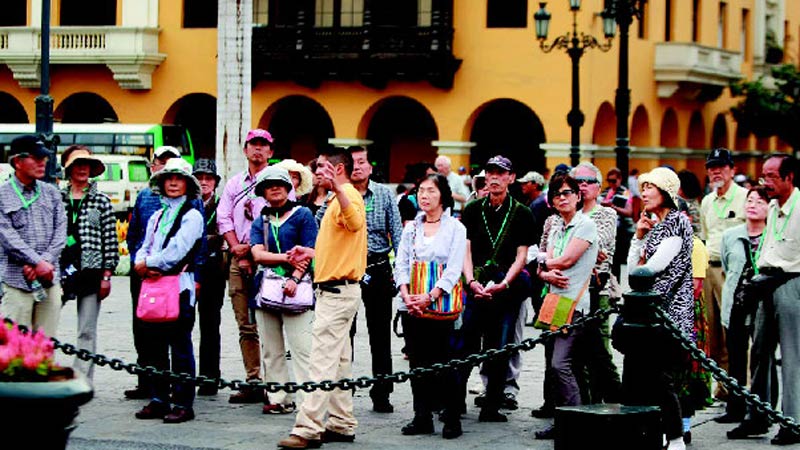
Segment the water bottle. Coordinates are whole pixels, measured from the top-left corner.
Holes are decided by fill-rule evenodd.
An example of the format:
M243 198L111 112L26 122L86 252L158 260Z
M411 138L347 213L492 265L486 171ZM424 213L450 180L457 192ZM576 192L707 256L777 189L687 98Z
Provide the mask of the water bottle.
M34 298L35 302L42 302L46 300L48 295L44 288L37 278L31 284L32 293Z

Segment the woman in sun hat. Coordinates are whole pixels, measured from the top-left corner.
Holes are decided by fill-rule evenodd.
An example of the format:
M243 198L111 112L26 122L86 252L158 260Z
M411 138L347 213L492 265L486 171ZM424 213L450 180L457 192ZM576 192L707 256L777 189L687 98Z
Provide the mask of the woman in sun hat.
M150 178L150 187L161 196L163 208L154 214L148 222L143 244L136 256L134 271L143 278L157 278L163 275L180 275L180 312L177 320L160 323L146 323L147 328L140 351L140 364L153 366L160 371L170 369L170 352L172 361L171 368L174 372L195 375L195 363L191 334L195 317L195 294L194 261L201 244L204 231L204 219L202 213L192 206L192 200L198 198L201 191L199 181L192 175L192 165L180 158L173 158L168 160L163 169ZM171 386L168 380L156 377L153 381L150 403L135 414L138 419L163 419L165 423L179 423L194 419L193 403L195 392L193 384L176 382ZM170 401L174 402L174 407L170 408Z
M313 187L313 180L314 176L310 169L302 164L292 159L285 159L274 165L277 167L284 168L289 172L294 190L297 198L304 196L310 193Z
M111 278L118 263L119 257L115 218L110 200L106 195L98 191L97 184L92 180L105 172L105 165L94 157L88 147L74 145L67 148L61 158L68 184L62 190L62 198L67 214L67 242L60 258L62 301L77 299L78 327L77 346L92 352L96 351L97 322L101 301L109 295L111 287ZM72 366L93 380L94 363L84 361L76 357Z
M649 268L655 273L655 282L652 289L663 297L659 306L684 334L694 341L694 312L692 270L693 233L689 218L678 209L680 181L675 171L661 167L639 176L643 213L637 223L627 262L630 269L642 266ZM687 371L686 354L674 340L664 331L653 329L650 336L655 338L647 342L647 350L636 353L646 360L625 366L624 377L632 382L627 384L624 394L629 404L643 404L660 406L669 450L684 449L682 415L676 384L676 376Z
M276 166L267 167L260 176L255 188L255 194L265 199L267 204L252 224L250 241L254 261L265 268L257 299L265 296L271 303L259 301L255 314L264 368L263 377L265 382L289 382L289 376L284 342L288 343L292 356L291 361L295 382L300 383L308 381L308 369L310 361L312 325L314 318L309 260L295 265L288 262L296 247L314 248L318 229L312 213L308 208L289 199L289 193L293 186L288 170ZM279 391L269 395L270 403L264 405L262 411L266 414L290 414L296 409L292 394ZM283 301L293 305L285 307L277 305L274 301Z

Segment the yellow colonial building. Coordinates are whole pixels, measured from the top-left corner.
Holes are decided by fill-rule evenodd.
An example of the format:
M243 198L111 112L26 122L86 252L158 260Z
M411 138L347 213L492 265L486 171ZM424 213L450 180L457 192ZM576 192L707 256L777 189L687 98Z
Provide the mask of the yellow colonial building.
M324 144L370 144L371 157L391 182L401 182L410 163L433 160L437 154L450 155L456 165L481 164L493 153L511 156L519 172L568 162L570 128L566 119L571 100L571 63L564 51L543 52L535 38L533 14L541 7L533 0L51 0L51 95L55 98L55 121L74 122L181 123L190 129L198 154L212 156L220 151L220 122L238 115L245 127L264 126L276 136L276 154L306 162ZM771 63L797 62L800 43L800 2L790 0L652 0L647 2L640 20L633 21L630 40L631 167L643 170L667 163L701 173L706 152L717 145L735 149L740 172L756 175L758 155L785 148L777 139L757 139L739 131L728 109L735 104L726 86L740 77L752 78L768 72ZM4 0L0 18L0 123L35 122L34 100L39 92L41 2L37 0ZM580 132L582 158L592 160L605 171L613 165L616 128L614 97L619 73L617 39L612 40L610 51L589 50L580 61L580 107L587 118ZM578 31L602 38L602 11L607 0L584 0L577 16ZM551 38L571 30L572 17L567 0L549 0ZM236 28L237 43L244 56L241 71L224 72L228 66L223 27ZM233 109L225 93L226 109L218 92L228 92L237 83L250 95ZM223 14L225 1L246 6L247 14Z

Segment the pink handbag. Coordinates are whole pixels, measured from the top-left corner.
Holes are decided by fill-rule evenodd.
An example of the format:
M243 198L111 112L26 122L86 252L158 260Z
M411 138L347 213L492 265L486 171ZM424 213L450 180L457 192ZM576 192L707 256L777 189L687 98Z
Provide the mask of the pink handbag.
M172 322L178 319L180 307L180 274L176 275L168 275L155 278L143 278L137 305L136 314L137 318L145 322L155 323Z

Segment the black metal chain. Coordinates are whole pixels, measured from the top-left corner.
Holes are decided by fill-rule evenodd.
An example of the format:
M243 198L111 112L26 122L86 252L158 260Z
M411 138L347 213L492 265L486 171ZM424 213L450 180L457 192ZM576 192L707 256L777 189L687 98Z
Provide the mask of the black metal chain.
M571 324L563 326L554 331L543 331L538 337L526 339L518 343L508 344L499 349L490 349L483 352L469 355L461 359L454 359L444 363L437 363L430 366L412 369L407 372L395 372L391 374L380 374L373 377L344 378L338 381L326 380L319 382L287 383L234 380L209 377L202 375L194 376L184 373L176 373L169 370L159 370L152 366L143 366L133 363L128 363L118 358L110 359L102 354L96 354L84 349L78 349L74 344L64 343L55 338L51 338L55 347L67 355L73 355L82 360L92 362L102 367L107 366L116 371L125 371L132 375L144 375L166 379L171 382L210 386L235 390L248 389L263 389L271 393L282 391L293 393L298 391L311 392L317 390L330 391L334 389L351 390L368 388L377 383L403 383L412 379L479 365L486 360L531 350L537 345L569 332L596 323L607 320L611 314L620 312L617 306L606 309L600 309L592 314L578 318ZM27 331L26 327L18 325L21 330ZM6 322L14 324L8 318Z
M769 403L762 401L759 397L740 385L736 379L727 374L725 370L719 367L716 362L708 357L690 338L685 335L669 317L663 309L656 307L656 316L659 320L658 325L667 330L672 338L696 361L709 371L712 375L728 389L729 393L742 397L748 404L778 423L783 427L789 429L795 433L800 434L800 427L794 418L786 416L779 412L772 409Z

